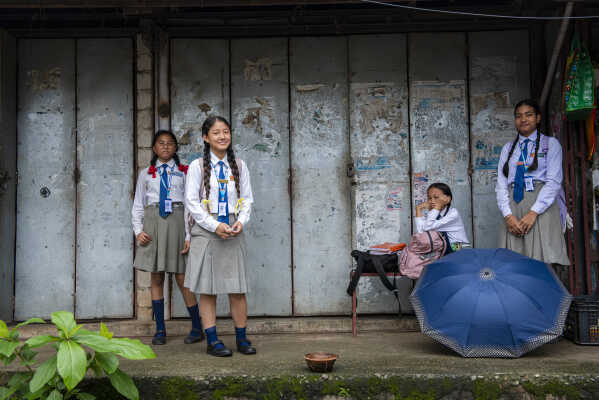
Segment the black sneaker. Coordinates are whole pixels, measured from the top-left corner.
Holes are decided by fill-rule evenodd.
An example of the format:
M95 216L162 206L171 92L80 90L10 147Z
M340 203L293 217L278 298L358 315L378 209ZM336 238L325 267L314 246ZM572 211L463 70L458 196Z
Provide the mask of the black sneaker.
M246 338L246 339L241 340L237 340L237 350L242 354L247 355L251 355L256 354L256 350L252 345L251 341Z
M193 335L191 334L195 331L193 329L188 336L184 339L184 343L187 344L191 344L203 341L205 338L205 336L204 332L201 331L200 330L198 335Z
M207 354L218 357L227 357L232 356L232 351L225 346L222 341L218 340L218 341L211 343L210 342L207 346ZM218 344L223 345L216 348L215 348Z
M155 345L165 345L167 341L166 334L166 332L164 331L160 331L156 332L152 340L152 344Z

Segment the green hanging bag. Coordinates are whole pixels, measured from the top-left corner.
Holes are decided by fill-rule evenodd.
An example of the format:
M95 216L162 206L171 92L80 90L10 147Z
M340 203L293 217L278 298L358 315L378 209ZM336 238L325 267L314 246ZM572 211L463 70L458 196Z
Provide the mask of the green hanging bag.
M577 34L572 40L570 53L566 67L567 77L564 90L564 98L566 117L569 121L585 120L590 114L594 108L594 75L593 68L588 50L580 41Z

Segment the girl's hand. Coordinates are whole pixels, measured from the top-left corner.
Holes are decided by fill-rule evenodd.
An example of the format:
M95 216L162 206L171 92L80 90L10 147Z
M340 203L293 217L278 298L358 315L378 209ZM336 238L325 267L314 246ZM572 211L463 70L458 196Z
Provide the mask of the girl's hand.
M224 223L220 223L216 229L215 233L220 237L223 239L226 239L232 236L232 229L229 225Z
M430 202L428 201L424 202L422 202L416 206L416 217L422 217L422 213L424 209L430 209Z
M142 231L136 236L137 240L141 246L145 246L150 243L152 239L151 235L148 234Z
M181 250L181 254L187 254L189 252L190 246L190 241L188 240L187 239L184 243L184 247L182 251Z
M530 230L534 224L538 215L537 213L531 210L520 220L520 224L522 228L523 234L527 234Z
M523 234L523 230L521 224L521 223L515 216L511 215L510 215L505 218L508 231L512 234L516 236L522 236Z
M237 235L242 232L243 228L243 224L239 221L237 221L233 224L232 229L232 231L234 235Z
M431 209L435 209L439 211L441 211L444 207L445 205L441 198L437 199L434 199L430 201L431 205L432 205Z

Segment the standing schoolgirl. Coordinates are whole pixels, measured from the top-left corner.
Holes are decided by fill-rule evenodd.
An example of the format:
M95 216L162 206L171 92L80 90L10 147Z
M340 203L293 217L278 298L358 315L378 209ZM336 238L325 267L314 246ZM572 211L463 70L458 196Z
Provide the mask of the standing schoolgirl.
M156 331L151 344L161 345L166 343L166 330L164 318L164 305L163 288L165 272L174 273L176 282L180 289L192 321L192 330L184 341L187 345L204 339L197 301L194 294L183 286L185 269L184 255L189 251L190 238L185 221L184 198L185 178L188 167L181 164L176 153L178 146L176 138L171 131L159 130L153 139L152 146L154 154L149 167L141 171L137 182L132 213L132 223L139 247L137 249L133 267L138 269L151 272L151 287L152 305L156 326Z
M563 265L570 265L561 226L560 210L557 199L562 187L562 149L558 140L544 135L537 131L537 127L541 120L539 105L533 100L523 100L516 105L514 113L515 119L515 126L518 132L516 138L503 147L498 166L498 177L496 186L497 204L505 220L501 227L499 247L503 247L546 263L555 263Z
M246 164L241 159L236 159L233 150L230 124L225 118L216 116L207 118L202 127L202 135L204 142L204 156L190 163L185 192L185 204L192 218L191 245L184 285L194 292L200 294L200 312L206 328L207 343L207 353L219 357L231 356L232 352L218 338L215 325L216 321L216 295L221 294L228 294L232 317L235 325L237 350L243 354L255 354L256 350L246 336L247 314L247 304L245 294L249 291L246 264L247 252L243 231L249 220L253 200L249 172Z
M444 183L433 183L427 189L427 201L419 204L416 208L415 224L417 233L433 230L439 232L443 237L447 244L445 254L447 254L470 245L461 217L457 209L451 206L452 198L452 193L450 187ZM428 209L428 213L424 216L424 209Z

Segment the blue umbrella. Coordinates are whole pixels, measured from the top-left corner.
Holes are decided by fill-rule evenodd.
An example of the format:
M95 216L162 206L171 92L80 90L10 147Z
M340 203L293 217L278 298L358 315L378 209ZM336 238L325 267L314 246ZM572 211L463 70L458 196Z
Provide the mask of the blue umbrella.
M518 357L562 335L565 320L572 298L552 269L545 264L506 249L464 249L444 257L426 267L410 297L421 327L421 331L466 357Z

